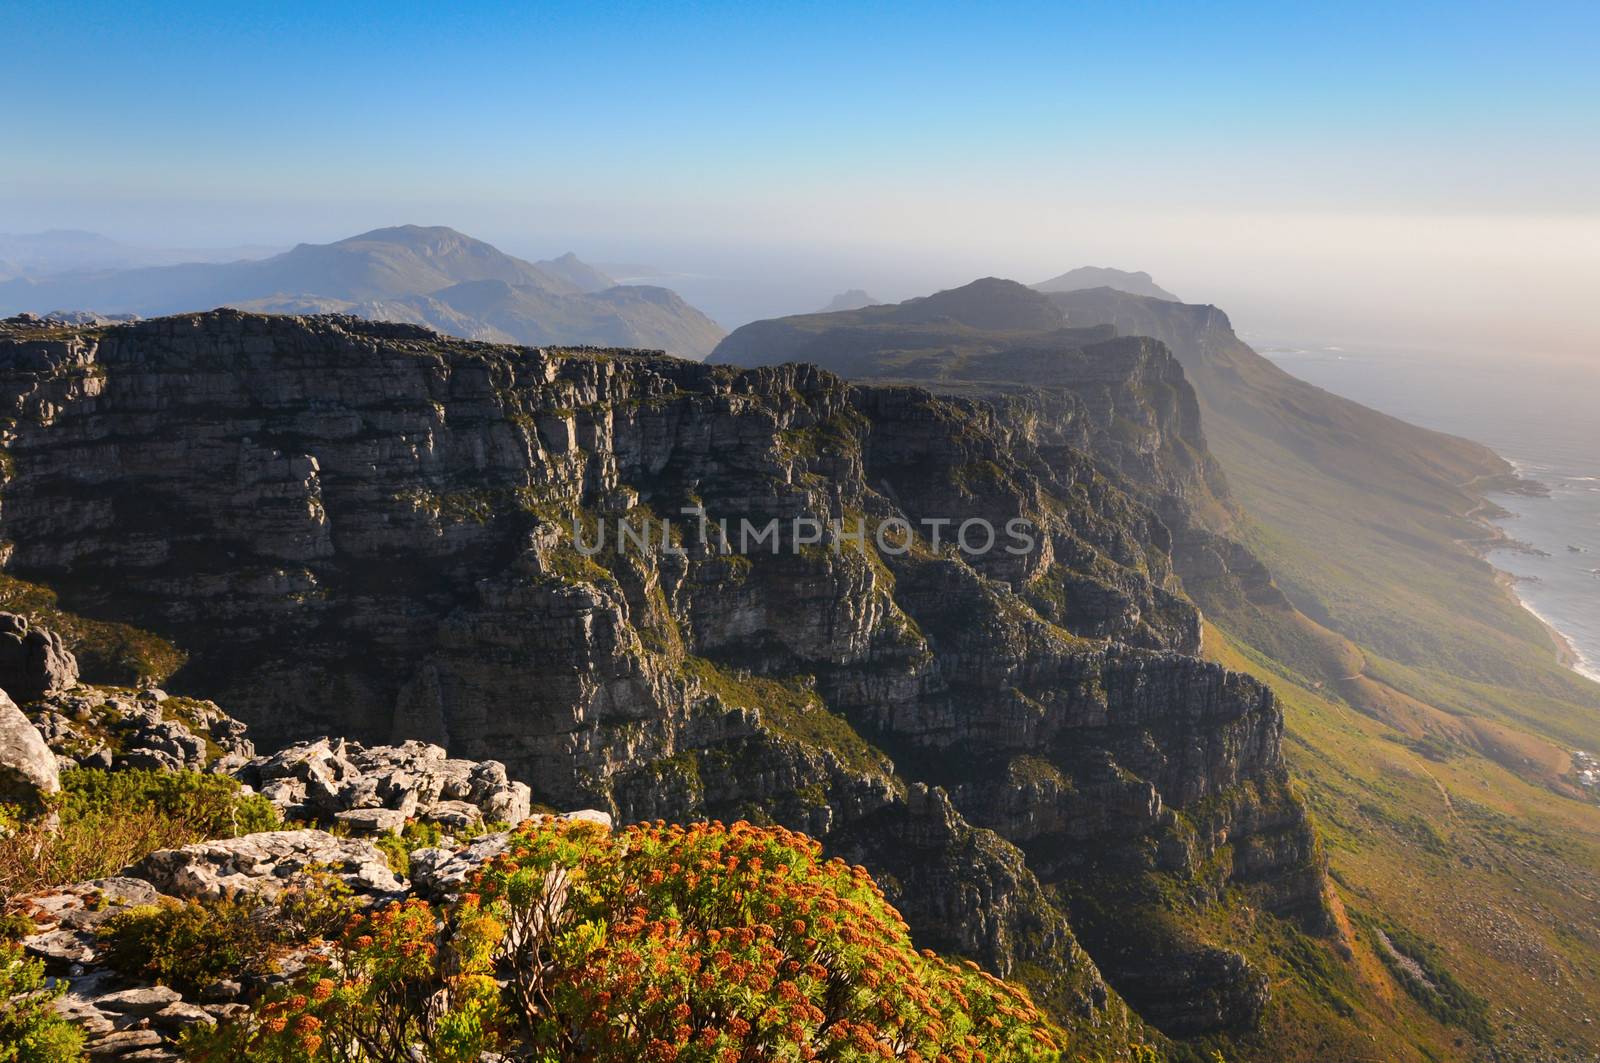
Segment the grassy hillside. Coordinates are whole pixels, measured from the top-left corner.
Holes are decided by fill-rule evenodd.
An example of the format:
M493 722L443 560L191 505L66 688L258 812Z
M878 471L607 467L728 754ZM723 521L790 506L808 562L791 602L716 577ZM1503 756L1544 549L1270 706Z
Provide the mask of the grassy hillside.
M1600 1006L1600 926L1595 903L1600 877L1600 807L1560 797L1476 752L1414 740L1354 708L1334 693L1212 628L1207 641L1216 660L1271 682L1286 704L1286 752L1322 831L1338 896L1356 937L1357 965L1394 1006L1395 1033L1438 1058L1589 1059L1600 1049L1600 1029L1589 1018ZM1439 1022L1446 1011L1437 991L1407 981L1383 955L1380 929L1398 952L1408 941L1430 968L1435 986L1446 974L1482 1004L1489 1040L1481 1042L1468 1025ZM1372 1058L1403 1058L1393 1046Z

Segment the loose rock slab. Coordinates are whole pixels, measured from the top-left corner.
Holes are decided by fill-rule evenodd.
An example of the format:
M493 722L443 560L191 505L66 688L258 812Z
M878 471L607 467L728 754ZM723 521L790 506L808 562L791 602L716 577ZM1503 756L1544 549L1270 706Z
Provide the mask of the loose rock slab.
M404 883L393 874L383 853L368 840L337 837L321 830L261 832L233 839L199 843L181 848L156 851L125 870L122 874L147 881L162 893L183 898L220 897L239 891L260 892L269 896L280 893L292 876L314 867L330 870L361 895L390 895L404 890Z

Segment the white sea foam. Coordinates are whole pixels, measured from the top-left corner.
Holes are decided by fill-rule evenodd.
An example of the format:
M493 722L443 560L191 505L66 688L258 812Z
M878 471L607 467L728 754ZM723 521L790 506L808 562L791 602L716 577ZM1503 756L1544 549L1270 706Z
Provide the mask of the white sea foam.
M1527 601L1516 588L1526 581L1514 580L1511 585L1521 606L1528 612L1558 634L1576 659L1569 664L1571 670L1595 682L1600 682L1600 663L1589 659L1575 641L1559 628L1547 617Z

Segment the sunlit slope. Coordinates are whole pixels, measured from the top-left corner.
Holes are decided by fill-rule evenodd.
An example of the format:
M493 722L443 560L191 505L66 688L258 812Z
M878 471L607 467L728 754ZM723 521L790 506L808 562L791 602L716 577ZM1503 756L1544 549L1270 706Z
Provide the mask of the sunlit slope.
M1484 506L1477 488L1496 480L1509 482L1509 466L1476 443L1409 425L1294 378L1238 340L1225 315L1213 307L1177 304L1101 289L1052 295L1074 325L1113 324L1119 332L1151 335L1166 342L1185 367L1200 399L1207 440L1247 518L1232 530L1265 562L1288 599L1309 618L1360 645L1366 675L1445 712L1488 717L1570 747L1600 745L1600 687L1562 668L1549 633L1496 581L1494 569L1471 549L1487 532L1472 516ZM1316 679L1337 679L1306 665L1305 656L1348 658L1295 620L1277 632L1256 618L1233 614L1225 619L1247 640Z
M1286 750L1323 833L1336 890L1369 949L1379 949L1372 927L1413 935L1434 951L1434 963L1481 1000L1501 1059L1585 1059L1600 1051L1600 1026L1588 1020L1600 1005L1600 807L1563 798L1465 747L1442 748L1415 740L1339 700L1328 691L1211 628L1207 644L1216 660L1271 681L1286 706ZM1454 1026L1459 1040L1441 1058L1489 1058L1468 1032ZM1407 1029L1426 1044L1427 1023ZM1405 991L1420 1003L1426 994Z

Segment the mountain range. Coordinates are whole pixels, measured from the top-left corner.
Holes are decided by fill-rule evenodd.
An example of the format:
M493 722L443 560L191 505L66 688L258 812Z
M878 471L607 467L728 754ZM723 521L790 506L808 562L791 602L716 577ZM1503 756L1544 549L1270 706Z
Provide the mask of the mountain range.
M752 820L802 830L879 881L919 943L1025 984L1085 1058L1482 1060L1571 1058L1600 1050L1585 1013L1600 1006L1594 867L1600 867L1600 807L1575 783L1572 750L1600 748L1600 689L1559 666L1548 633L1509 596L1481 555L1488 488L1537 491L1481 445L1413 426L1299 381L1241 341L1221 309L1105 286L1048 291L993 277L904 302L752 322L722 339L705 364L637 351L470 344L392 317L425 309L459 329L538 330L569 300L647 299L570 258L527 263L445 230L384 230L340 245L294 249L295 273L353 298L257 296L253 308L368 307L380 321L220 310L129 323L19 319L0 324L0 392L16 416L0 426L0 529L7 543L0 606L60 633L90 682L215 698L270 746L327 733L371 743L422 738L464 757L495 756L546 805L597 808L620 821ZM796 516L839 528L860 520L1030 522L1040 534L1024 554L971 553L912 529L900 549L802 541ZM732 526L776 520L785 546L732 557L682 531L682 551L580 550L578 534L697 509Z
M660 349L686 356L704 356L722 336L722 329L666 288L614 285L609 277L570 254L533 264L448 228L406 225L372 231L330 244L303 244L265 259L106 270L83 270L13 278L0 284L0 312L73 310L158 315L227 305L280 313L346 313L373 319L426 324L444 333L495 342L625 346Z
M1399 936L1426 936L1436 957L1483 999L1498 1000L1495 1041L1502 1058L1565 1058L1562 1038L1592 1044L1566 990L1551 995L1552 970L1581 971L1600 963L1600 952L1564 928L1597 929L1585 905L1600 852L1600 813L1578 782L1575 754L1600 742L1600 688L1562 666L1549 632L1520 606L1482 555L1500 534L1480 519L1494 510L1486 491L1539 492L1493 452L1471 441L1419 428L1299 380L1240 340L1222 309L1104 286L1047 292L992 278L896 306L760 321L730 333L711 359L752 366L806 359L873 383L913 384L998 405L1022 426L1078 407L1113 431L1087 433L1088 450L1159 513L1173 535L1172 561L1187 594L1205 610L1208 655L1271 682L1285 702L1288 759L1307 784L1344 902L1358 925L1387 927L1369 938L1381 965ZM1193 408L1158 432L1150 409L1185 407ZM1556 941L1537 963L1508 942ZM1398 1039L1385 1044L1384 1058L1416 1058ZM1160 367L1163 354L1182 364L1181 385ZM1431 1038L1413 1021L1395 1019L1420 1044Z

